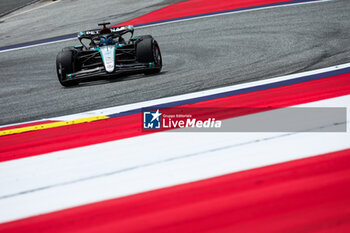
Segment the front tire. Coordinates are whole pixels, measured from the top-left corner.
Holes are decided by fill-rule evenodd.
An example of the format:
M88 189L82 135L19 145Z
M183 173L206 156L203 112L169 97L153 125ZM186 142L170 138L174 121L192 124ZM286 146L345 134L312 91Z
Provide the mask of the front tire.
M62 86L68 87L78 85L78 82L74 80L69 80L69 79L66 74L70 74L74 72L74 62L73 51L71 50L64 50L60 52L59 52L56 58L56 67L58 79Z
M144 72L146 75L151 74L155 74L160 72L162 68L162 59L160 50L157 41L155 40L150 36L145 36L141 41L137 43L136 52L136 57L138 62L145 63L154 63L153 67L149 69Z

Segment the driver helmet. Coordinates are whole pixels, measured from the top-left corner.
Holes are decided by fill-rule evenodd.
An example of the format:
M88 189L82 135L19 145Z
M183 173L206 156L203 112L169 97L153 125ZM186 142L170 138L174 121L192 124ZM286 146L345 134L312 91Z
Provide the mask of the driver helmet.
M112 37L108 37L107 39L103 37L100 39L100 46L107 45L114 45L115 43L115 42Z
M100 45L101 46L106 45L106 40L103 36L100 40L99 46Z
M115 43L115 42L112 37L108 37L107 40L107 44L110 45L114 45Z

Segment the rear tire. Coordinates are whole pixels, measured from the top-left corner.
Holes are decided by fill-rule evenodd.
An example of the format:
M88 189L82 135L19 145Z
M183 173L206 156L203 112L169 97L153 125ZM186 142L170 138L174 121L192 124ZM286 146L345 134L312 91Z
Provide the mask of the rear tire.
M74 72L74 62L73 51L71 50L64 50L60 52L59 52L56 58L56 67L58 79L62 86L68 87L78 85L78 82L74 80L69 80L69 79L66 74L70 74Z
M64 48L63 47L62 51L69 51L78 52L83 50L83 47L81 46L76 47L78 46L69 46Z
M155 40L150 36L142 36L142 40L141 41L137 43L136 52L136 57L138 62L145 63L153 63L154 65L153 64L154 67L144 72L146 75L151 74L155 74L160 72L162 68L162 59L160 50L157 41Z

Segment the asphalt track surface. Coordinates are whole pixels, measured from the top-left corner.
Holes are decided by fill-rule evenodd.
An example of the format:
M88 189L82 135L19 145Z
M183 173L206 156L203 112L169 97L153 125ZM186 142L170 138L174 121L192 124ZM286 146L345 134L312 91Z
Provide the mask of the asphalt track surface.
M152 76L136 75L81 84L74 88L62 88L57 80L55 66L56 55L63 47L77 44L77 41L69 41L8 52L0 53L0 125L18 122L35 120L142 101L197 91L268 78L350 62L350 0L335 0L331 1L268 9L186 21L150 27L136 30L134 35L152 34L160 44L164 66L161 74ZM62 34L75 29L76 25L62 29ZM12 44L1 42L1 46ZM18 38L16 42L26 42ZM45 35L53 36L50 31Z
M3 0L1 1L0 2L0 16L2 16L12 12L28 5L37 1L39 0Z

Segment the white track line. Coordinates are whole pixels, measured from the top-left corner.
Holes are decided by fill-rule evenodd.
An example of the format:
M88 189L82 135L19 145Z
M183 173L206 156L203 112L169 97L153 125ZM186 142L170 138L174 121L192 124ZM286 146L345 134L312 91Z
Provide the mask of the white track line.
M191 18L187 19L182 19L154 24L146 25L137 27L135 27L140 29L150 27L159 26L174 23L184 22L187 21L201 19L205 18L221 16L235 14L250 12L269 9L285 7L302 5L320 3L334 1L332 0L318 0L320 1L309 2L297 3L285 4L287 5L274 6L264 7L253 9L244 10L231 12L221 13L211 15L201 16ZM43 45L47 45L57 43L59 43L72 40L76 40L76 38L69 38L71 39L66 39L49 42L46 42L38 44L26 46L15 48L8 49L0 51L0 53L15 51L23 49L35 47Z

